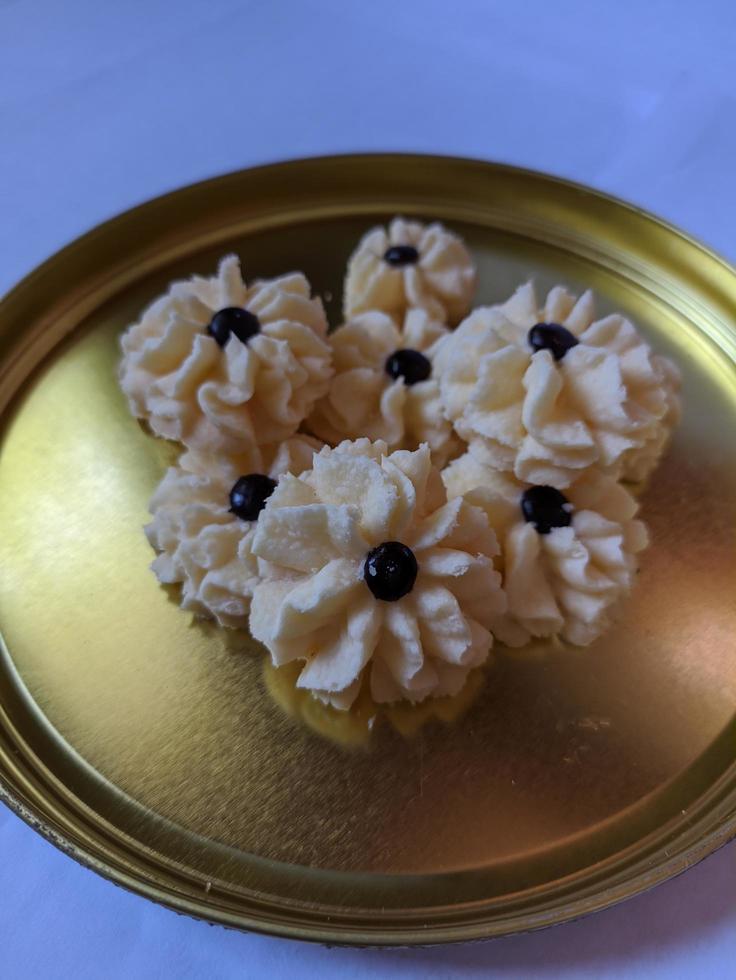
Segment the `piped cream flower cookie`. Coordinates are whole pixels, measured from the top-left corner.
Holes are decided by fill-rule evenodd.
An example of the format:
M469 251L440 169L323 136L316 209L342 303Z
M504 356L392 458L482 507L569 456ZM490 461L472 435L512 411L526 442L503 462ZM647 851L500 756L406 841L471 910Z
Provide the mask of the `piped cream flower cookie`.
M293 435L318 398L326 392L332 373L330 348L326 338L327 326L321 299L312 297L309 283L300 272L248 284L244 283L236 255L223 259L214 278L198 277L171 285L166 295L154 302L122 337L121 385L134 415L147 421L155 435L181 442L189 448L232 454L247 451L252 444L268 445Z
M402 330L386 313L371 311L358 315L331 334L335 373L328 392L318 403L307 423L308 428L321 438L334 444L346 439L362 437L385 441L389 449L414 448L424 441L429 444L434 464L441 466L463 446L443 413L437 379L433 373L433 360L437 349L449 332L443 325L432 320L424 310L411 310L406 314Z
M387 228L377 226L366 233L350 258L344 288L343 309L346 320L371 310L382 310L400 321L410 308L424 308L434 319L456 323L469 311L476 286L476 270L469 252L460 238L436 222L428 225L395 217Z
M323 444L307 436L295 436L278 445L260 448L252 447L249 452L232 457L216 456L196 451L185 452L176 466L169 468L153 495L149 507L153 519L145 530L152 547L159 553L151 566L161 583L181 585L181 606L199 616L215 619L220 625L237 628L246 627L251 595L258 579L258 569L251 547L258 517L280 476L288 472L296 475L311 467L314 454Z
M550 291L541 310L530 282L519 289L504 305L477 309L454 332L435 359L444 408L458 432L482 461L499 470L513 472L519 480L565 488L593 464L622 479L641 480L652 471L679 416L679 372L667 358L654 354L632 323L618 313L596 320L592 293L586 292L578 299L559 286Z
M429 448L389 453L385 444L361 439L315 454L313 469L298 477L284 476L262 511L251 550L258 557L261 579L254 591L250 620L251 634L267 646L275 667L294 660L304 662L297 684L335 707L347 709L358 695L364 672L368 671L371 696L379 703L457 693L471 668L486 661L492 642L490 623L506 606L493 561L498 545L483 511L460 498L448 503L438 474L431 464Z
M576 645L588 645L608 627L616 603L632 589L637 565L637 555L647 544L646 526L636 518L638 503L620 483L593 468L563 492L551 487L520 482L481 463L470 451L449 465L442 474L450 499L463 499L483 509L498 537L504 588L508 604L507 611L491 624L496 637L512 646L521 646L533 637L557 636Z

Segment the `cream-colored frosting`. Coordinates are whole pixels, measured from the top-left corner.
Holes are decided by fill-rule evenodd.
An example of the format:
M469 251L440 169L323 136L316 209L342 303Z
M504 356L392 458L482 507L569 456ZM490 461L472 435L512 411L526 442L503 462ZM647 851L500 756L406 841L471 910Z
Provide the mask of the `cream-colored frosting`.
M257 522L243 521L230 512L229 494L238 477L254 473L263 473L277 479L286 472L297 474L312 466L313 455L323 444L307 436L295 436L278 445L259 448L253 446L250 451L233 457L217 456L192 450L183 454L177 466L169 468L153 495L149 507L153 519L145 529L149 541L158 554L151 567L162 583L181 584L181 606L199 616L215 618L220 625L237 628L246 627L251 595L258 579L257 561L250 550Z
M494 634L509 645L521 646L532 637L547 637L555 635L576 645L588 645L607 629L616 603L632 588L637 565L637 555L647 544L646 526L636 517L638 506L631 494L613 478L592 468L564 492L572 508L570 525L541 534L523 518L520 505L523 491L529 486L480 462L477 456L469 451L448 466L442 475L450 499L463 499L484 510L501 546L500 565L509 608L491 624Z
M593 464L622 479L641 480L653 469L679 416L679 372L669 360L653 353L634 326L619 313L596 320L592 294L588 291L578 299L559 286L551 290L540 310L532 284L527 282L503 305L476 309L449 338L435 359L444 408L456 430L483 462L499 470L512 471L519 480L565 488ZM558 362L547 349L533 353L527 342L528 330L538 322L559 324L567 328L580 341Z
M166 295L155 301L123 335L120 380L133 414L147 421L155 434L203 451L232 453L246 452L251 444L267 445L291 436L327 389L332 372L325 315L320 298L312 298L309 283L300 272L245 285L236 255L222 259L215 278L197 277L173 284ZM215 312L226 307L244 307L258 317L261 331L244 343L232 335L222 349L206 329Z
M438 223L427 225L397 217L386 227L376 227L366 233L349 260L344 289L343 308L346 320L371 310L382 310L400 322L409 308L423 308L435 319L456 323L469 311L476 286L476 270L470 254L461 239ZM384 255L391 246L413 246L419 254L418 262L399 267L390 266L384 259Z
M260 580L254 591L250 621L251 634L267 646L275 667L294 660L305 661L297 684L335 707L348 708L358 694L364 671L369 670L371 695L379 703L457 693L471 668L485 661L492 643L490 623L506 607L498 572L492 567L498 544L483 511L460 498L448 503L426 444L415 451L399 450L389 454L385 443L362 440L323 450L314 457L314 468L298 477L284 476L261 514L251 548L259 560ZM393 540L410 547L419 565L413 590L395 602L376 599L364 581L364 566L369 550Z
M429 444L434 464L441 466L453 455L460 451L462 445L443 413L437 379L431 375L424 381L408 386L401 377L394 379L386 371L386 360L397 350L412 349L423 353L431 363L438 346L449 333L444 326L432 320L424 310L412 310L407 313L401 330L389 315L376 310L360 314L331 334L335 372L328 393L317 404L306 426L322 439L333 444L362 436L385 441L389 449L414 448L422 442Z

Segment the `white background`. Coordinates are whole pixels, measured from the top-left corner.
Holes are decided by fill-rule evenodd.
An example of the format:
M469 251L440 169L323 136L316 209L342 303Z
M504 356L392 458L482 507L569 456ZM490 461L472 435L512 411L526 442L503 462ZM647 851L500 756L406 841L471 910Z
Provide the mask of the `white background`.
M669 218L731 258L736 258L736 4L731 0L653 2L435 0L251 0L131 0L116 4L95 0L0 0L0 292L67 241L120 210L183 184L244 166L295 156L362 150L410 150L484 157L547 170L623 196ZM544 933L479 945L428 951L329 950L234 933L183 919L116 889L55 851L6 810L0 808L0 977L74 978L381 977L733 977L736 960L736 845L726 848L686 875L614 910Z

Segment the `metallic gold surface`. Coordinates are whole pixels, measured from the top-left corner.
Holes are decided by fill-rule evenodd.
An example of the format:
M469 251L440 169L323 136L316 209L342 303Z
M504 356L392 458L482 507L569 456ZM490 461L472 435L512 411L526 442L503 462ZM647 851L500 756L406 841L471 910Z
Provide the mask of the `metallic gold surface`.
M0 672L0 788L11 806L67 851L112 879L185 912L248 928L336 942L412 943L481 937L546 925L612 903L682 869L727 839L736 830L736 439L736 272L717 257L652 217L574 185L509 168L452 159L376 156L303 161L236 174L177 192L119 217L69 246L17 287L0 305L0 407L6 420L0 444L0 626L5 646ZM115 381L118 336L129 320L175 276L209 272L226 249L239 251L249 278L303 268L337 317L344 264L361 231L394 212L440 218L464 234L480 263L479 301L498 301L529 274L544 288L558 281L597 289L604 309L622 308L637 320L657 348L673 355L683 367L685 416L669 454L642 498L652 537L635 591L615 629L584 652L551 647L512 656L500 652L471 696L438 718L409 712L364 729L304 710L283 677L270 676L248 636L193 622L148 570L151 554L142 532L147 499L172 452L131 420Z
M298 688L296 683L302 666L296 661L277 668L273 667L269 657L262 657L263 677L266 691L288 716L297 719L308 728L340 746L370 746L375 726L385 721L406 738L412 738L421 732L425 725L434 720L451 724L456 723L480 694L485 685L487 668L477 668L470 672L464 686L456 695L429 699L415 705L405 702L379 706L371 699L366 682L350 711L341 711L321 703L306 690Z

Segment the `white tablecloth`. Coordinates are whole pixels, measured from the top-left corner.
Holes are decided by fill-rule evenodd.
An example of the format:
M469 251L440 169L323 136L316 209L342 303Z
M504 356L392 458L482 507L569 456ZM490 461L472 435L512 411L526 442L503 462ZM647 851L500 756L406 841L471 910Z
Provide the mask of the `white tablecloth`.
M67 241L121 210L177 186L243 166L290 157L360 150L410 150L485 157L550 171L608 190L662 214L734 259L736 255L736 62L736 5L731 0L579 2L356 0L130 0L117 4L88 0L0 0L0 292ZM427 951L332 950L223 931L176 916L110 885L55 851L6 810L0 808L0 974L3 978L232 977L562 977L733 978L736 960L736 846L731 845L682 877L621 907L552 931L479 945Z

